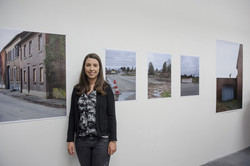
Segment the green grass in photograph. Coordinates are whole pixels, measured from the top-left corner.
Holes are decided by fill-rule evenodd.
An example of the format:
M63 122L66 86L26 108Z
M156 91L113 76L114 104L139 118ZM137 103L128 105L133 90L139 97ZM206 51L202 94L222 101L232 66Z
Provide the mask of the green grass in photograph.
M124 73L120 75L124 76L136 76L136 74L134 73Z
M199 77L193 77L192 79L192 83L199 83Z
M237 100L230 100L232 101L222 102L218 102L217 100L216 109L217 107L216 112L230 111L229 110L239 109L242 108L242 103Z
M164 97L171 97L171 93L169 92L163 92L161 96Z

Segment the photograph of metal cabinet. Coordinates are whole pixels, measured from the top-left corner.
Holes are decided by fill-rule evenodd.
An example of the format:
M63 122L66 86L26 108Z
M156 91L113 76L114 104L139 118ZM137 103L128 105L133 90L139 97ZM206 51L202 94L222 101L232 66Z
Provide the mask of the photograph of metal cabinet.
M218 40L217 39L216 46L216 71L217 85L217 89L216 112L222 112L226 111L239 109L242 108L242 93L243 71L243 45L241 44L226 41Z

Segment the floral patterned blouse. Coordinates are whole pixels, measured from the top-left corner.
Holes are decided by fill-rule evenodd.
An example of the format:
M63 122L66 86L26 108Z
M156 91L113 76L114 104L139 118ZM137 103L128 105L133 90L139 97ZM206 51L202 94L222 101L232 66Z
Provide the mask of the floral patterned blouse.
M88 95L85 93L81 95L78 101L78 102L80 113L79 130L80 130L79 135L80 136L84 137L85 136L97 136L96 125L96 91L93 91L88 94Z

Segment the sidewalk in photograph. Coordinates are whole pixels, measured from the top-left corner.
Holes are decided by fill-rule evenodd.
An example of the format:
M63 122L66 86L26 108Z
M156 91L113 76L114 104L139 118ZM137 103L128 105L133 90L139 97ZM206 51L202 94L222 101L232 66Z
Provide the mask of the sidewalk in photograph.
M34 103L48 106L58 108L65 108L66 106L66 101L61 99L47 99L34 96L21 93L18 91L13 91L9 89L0 89L0 93L2 93L6 95L14 97L19 99L28 101Z

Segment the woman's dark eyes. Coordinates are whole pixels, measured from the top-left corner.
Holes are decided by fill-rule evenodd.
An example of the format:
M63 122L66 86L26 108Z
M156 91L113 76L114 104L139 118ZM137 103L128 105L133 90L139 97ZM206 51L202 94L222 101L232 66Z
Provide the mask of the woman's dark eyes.
M96 64L93 65L94 67L98 67L98 65ZM91 66L91 64L86 64L86 66L89 66L87 67Z

